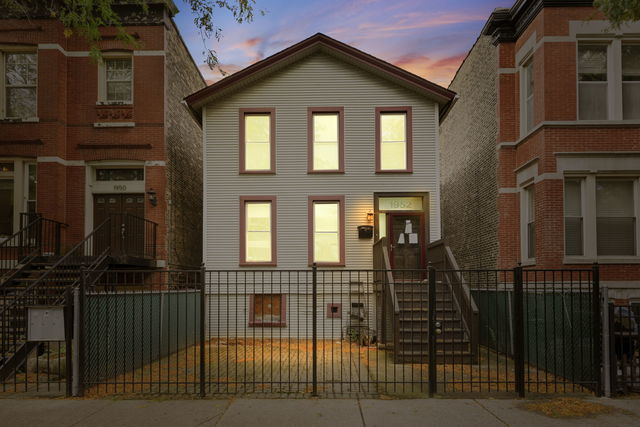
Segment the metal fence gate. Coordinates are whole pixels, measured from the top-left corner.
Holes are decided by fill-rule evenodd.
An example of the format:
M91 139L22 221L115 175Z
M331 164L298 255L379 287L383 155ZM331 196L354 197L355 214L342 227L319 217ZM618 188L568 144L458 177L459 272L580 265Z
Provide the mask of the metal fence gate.
M76 311L78 330L74 347L77 351L76 392L89 396L140 394L179 394L200 395L257 394L299 396L399 396L461 393L523 395L527 393L554 393L577 392L600 393L600 324L597 268L586 270L427 270L405 271L367 270L329 270L312 268L299 270L159 271L107 271L95 285L78 291Z

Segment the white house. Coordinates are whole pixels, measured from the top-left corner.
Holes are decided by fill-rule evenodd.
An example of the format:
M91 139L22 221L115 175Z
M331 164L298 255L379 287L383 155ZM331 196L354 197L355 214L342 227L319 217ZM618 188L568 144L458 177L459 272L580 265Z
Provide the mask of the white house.
M374 242L389 235L391 268L419 269L426 266L425 246L440 237L438 126L440 117L454 99L455 93L327 36L319 33L186 97L186 104L201 121L204 132L204 189L203 260L208 270L235 270L213 274L209 305L219 310L208 332L222 335L233 327L239 336L265 336L273 326L289 329L288 336L306 336L310 297L310 273L282 272L317 265L326 281L319 284L318 318L328 330L345 325L337 319L357 307L373 318L371 272L351 270L372 270Z

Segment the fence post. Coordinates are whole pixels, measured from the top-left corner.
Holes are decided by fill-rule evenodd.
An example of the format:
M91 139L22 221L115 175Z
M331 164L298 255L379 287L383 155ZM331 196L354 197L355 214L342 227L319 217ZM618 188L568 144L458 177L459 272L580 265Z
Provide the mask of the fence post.
M523 268L520 266L514 268L513 273L514 280L513 295L513 313L514 349L515 375L515 386L518 397L523 398L525 395L524 338L524 303L523 280Z
M85 342L85 318L84 313L85 309L86 287L87 282L86 273L86 268L81 265L80 270L81 277L78 293L78 307L77 312L78 318L76 324L77 328L75 336L76 341L77 367L77 374L75 377L76 391L76 395L80 397L84 395L85 367L85 353L84 348Z
M593 375L596 382L595 387L595 395L599 397L602 396L602 369L601 365L602 355L601 328L601 313L600 288L599 265L595 262L592 268L593 283L592 296L593 309L592 311L593 331L593 335L592 339L593 345Z
M436 335L435 331L436 327L436 269L431 265L429 265L428 270L428 365L429 378L428 389L429 397L433 397L437 390L437 372Z
M66 397L71 397L73 393L73 383L74 379L73 370L73 347L72 343L73 337L73 313L74 307L73 300L74 296L71 288L67 287L65 291L64 319L65 325L64 324L65 333L65 349L66 355L65 359L66 365Z
M318 396L317 383L317 267L316 263L313 263L312 268L312 396L316 397Z
M199 320L200 334L200 354L199 358L200 368L200 389L199 394L202 399L205 395L205 325L205 303L206 273L205 266L203 262L200 272L201 277L200 298L200 316Z
M611 327L608 306L608 287L603 285L601 290L602 298L601 302L602 310L602 344L603 370L602 374L603 384L603 392L606 397L611 397L611 360L610 337L611 332L610 327Z

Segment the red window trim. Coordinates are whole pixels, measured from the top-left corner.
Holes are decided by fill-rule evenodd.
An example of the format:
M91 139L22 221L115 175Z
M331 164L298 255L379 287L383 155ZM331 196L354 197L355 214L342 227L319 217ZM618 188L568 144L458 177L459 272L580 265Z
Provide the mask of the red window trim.
M267 295L280 295L281 300L280 307L280 314L281 318L280 322L255 322L255 294L251 294L249 298L250 298L249 323L249 327L286 327L286 294L264 294Z
M400 107L376 107L375 112L375 161L376 173L413 173L413 152L412 129L412 106L402 106ZM380 148L381 144L380 131L380 114L389 112L400 112L406 114L406 159L407 169L390 170L381 170L381 152Z
M339 202L340 230L340 258L339 262L333 263L326 262L316 263L317 266L331 266L338 267L345 266L345 196L308 196L308 257L309 267L314 264L314 250L313 209L314 202Z
M240 196L240 218L239 249L240 247L239 262L239 266L277 266L277 196ZM271 202L271 262L252 262L246 261L246 212L245 207L247 202Z
M239 111L239 174L276 174L276 169L276 112L275 108L241 108ZM247 170L245 167L245 123L244 119L246 115L250 115L253 114L270 114L270 168L267 170Z
M307 132L308 144L307 158L308 174L328 174L344 173L344 107L308 107L307 112ZM339 165L338 169L330 170L313 170L313 119L314 113L338 113L338 135Z

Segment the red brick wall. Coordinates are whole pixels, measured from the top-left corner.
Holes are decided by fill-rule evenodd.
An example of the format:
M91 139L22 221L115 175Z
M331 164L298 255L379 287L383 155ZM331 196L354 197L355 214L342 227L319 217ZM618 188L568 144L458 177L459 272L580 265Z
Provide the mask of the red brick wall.
M559 124L547 125L520 140L519 105L519 74L500 74L498 81L498 142L518 142L517 147L500 148L498 160L498 188L516 189L516 170L529 162L537 160L538 175L556 173L556 152L640 151L640 127L632 125L605 126L563 125ZM535 89L535 124L545 121L575 121L577 117L576 70L576 42L550 42L542 45L534 54ZM535 183L536 241L536 266L542 268L568 268L563 263L564 252L563 181L552 177ZM538 41L544 36L569 36L569 20L603 19L593 8L554 8L550 7L543 10L532 22L515 43L502 43L497 46L500 68L516 68L515 54L535 31ZM521 260L520 249L520 215L518 194L504 192L498 196L499 224L498 238L499 243L498 268L511 268ZM640 264L623 264L619 265L602 265L602 280L638 280L640 276Z

